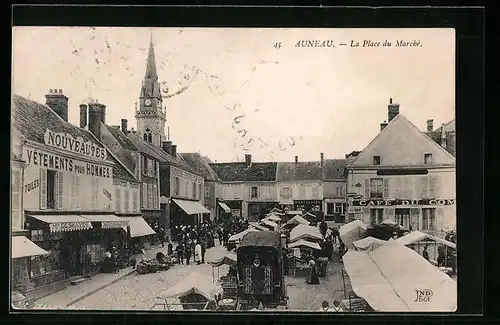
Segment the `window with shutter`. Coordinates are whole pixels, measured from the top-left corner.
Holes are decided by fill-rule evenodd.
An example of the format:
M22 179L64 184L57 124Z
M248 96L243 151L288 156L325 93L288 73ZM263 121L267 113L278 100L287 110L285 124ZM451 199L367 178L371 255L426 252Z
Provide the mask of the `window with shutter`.
M437 196L437 191L436 187L437 183L437 177L435 176L430 176L429 179L429 197L432 198L436 198Z
M205 187L205 197L208 198L210 197L210 189L207 185L207 187Z
M421 198L428 198L428 177L426 176L422 176L421 179Z
M155 209L159 208L158 207L158 200L157 185L153 185L153 204Z
M364 188L365 198L370 198L370 179L365 179L364 182Z
M129 194L130 196L129 191L129 189L127 188L128 189L124 189L124 212L129 212Z
M383 196L384 198L388 198L389 196L389 180L390 179L387 178L383 179Z
M45 169L40 169L40 209L43 210L47 209L47 170Z
M395 191L395 198L400 198L404 197L403 191L404 192L403 188L402 179L401 177L396 177L395 180L394 193Z
M132 204L133 212L137 212L138 210L138 206L137 202L138 200L137 201L138 197L138 193L137 190L134 189L133 191L133 195Z
M11 204L12 226L22 228L21 211L22 210L21 206L21 174L20 170L12 170L11 190L11 194L12 200Z
M75 174L75 197L76 195L75 204L75 209L80 209L81 207L81 200L80 196L81 190L80 192L81 182L81 177L79 174Z
M99 178L97 177L93 177L91 178L92 188L92 209L96 210L97 208L98 210L99 202Z
M408 177L404 177L402 180L402 194L404 198L413 198L413 189L410 184L409 178Z
M147 183L143 183L142 186L142 198L141 207L145 208L147 203Z
M201 200L202 196L201 191L202 193L202 187L201 183L199 184L198 185L198 199Z
M410 211L411 220L410 225L410 230L420 230L420 209L418 208L411 208Z
M66 201L69 201L69 208L72 209L76 209L76 204L77 206L76 199L77 201L76 188L76 180L77 174L76 173L70 174L69 175L70 180L71 178L70 193L70 199Z
M117 212L121 212L121 190L118 186L115 190L115 209Z
M57 172L57 184L56 189L57 205L57 209L61 210L63 209L64 199L64 176L63 172L59 171L61 172Z

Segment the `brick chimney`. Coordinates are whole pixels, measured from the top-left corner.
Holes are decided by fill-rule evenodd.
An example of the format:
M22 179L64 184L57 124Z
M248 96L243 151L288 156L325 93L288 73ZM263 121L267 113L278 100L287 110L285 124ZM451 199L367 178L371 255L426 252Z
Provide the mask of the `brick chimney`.
M105 120L106 114L106 105L102 104L101 105L100 103L102 112L101 116L101 120L103 124L106 124Z
M320 153L320 165L323 166L324 164L324 153Z
M102 105L98 103L89 103L88 106L88 117L89 115L88 127L89 131L94 134L95 137L100 140L101 138L101 134L102 110Z
M79 105L80 109L80 126L81 128L85 128L86 127L88 122L87 113L87 105L85 104L81 104Z
M46 101L46 105L50 107L54 112L60 116L63 120L68 121L68 103L69 99L63 93L62 89L49 89L49 93L45 95Z
M427 122L427 132L431 133L432 131L433 133L433 119L428 119Z
M163 140L162 145L163 150L169 154L171 154L172 145L172 141L164 141Z
M128 120L126 119L121 119L121 131L125 134L129 133L128 132Z
M391 97L389 102L388 109L388 122L390 123L392 119L398 115L399 113L399 104L393 102L392 98Z
M177 145L172 145L171 148L171 154L175 159L177 152Z
M385 130L385 128L388 124L384 119L383 123L380 124L380 130L381 132L384 128Z
M252 158L251 160L252 156L249 154L245 154L245 161L246 167L247 167L251 166L252 162Z
M295 156L295 162L297 165L298 161L298 156Z

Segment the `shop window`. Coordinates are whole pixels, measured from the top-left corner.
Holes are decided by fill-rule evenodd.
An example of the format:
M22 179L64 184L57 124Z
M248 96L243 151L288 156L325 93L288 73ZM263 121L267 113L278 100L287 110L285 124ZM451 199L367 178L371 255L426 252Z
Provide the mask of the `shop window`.
M370 197L373 198L382 198L383 196L383 179L381 178L374 178L370 179Z
M375 225L380 224L383 220L383 209L370 209L370 221L372 226Z
M208 198L210 197L210 189L207 185L205 188L205 197Z
M379 156L373 156L373 165L380 165L381 163L381 157Z
M338 214L343 215L343 207L342 203L334 203L335 207L335 214Z
M329 215L333 215L335 212L335 203L328 203L326 204L327 214Z
M61 206L62 206L62 195L63 185L62 172L58 172L53 170L49 170L41 169L40 172L41 183L40 198L40 209L57 209L59 205L57 203L58 198Z
M258 196L258 187L251 187L251 198L257 198Z
M396 223L406 229L409 229L410 225L410 209L395 209L395 218Z
M424 156L424 164L429 165L433 163L433 155L430 153L425 153Z
M422 230L435 230L436 214L436 209L434 208L423 208L422 211Z

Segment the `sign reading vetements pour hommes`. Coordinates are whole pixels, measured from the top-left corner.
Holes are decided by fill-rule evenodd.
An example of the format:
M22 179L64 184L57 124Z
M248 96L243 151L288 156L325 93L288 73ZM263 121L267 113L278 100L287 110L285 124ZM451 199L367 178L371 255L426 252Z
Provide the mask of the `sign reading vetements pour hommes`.
M107 153L106 149L98 147L90 141L86 141L81 137L74 138L73 136L67 133L55 133L48 129L47 128L44 137L44 143L49 146L68 151L75 153L83 154L91 157L100 159L105 160L107 159Z

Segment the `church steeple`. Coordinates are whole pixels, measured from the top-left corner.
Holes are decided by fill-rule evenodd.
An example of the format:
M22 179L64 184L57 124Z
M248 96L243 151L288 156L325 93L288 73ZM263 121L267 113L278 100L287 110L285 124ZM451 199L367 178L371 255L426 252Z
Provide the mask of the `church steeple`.
M142 135L145 140L151 142L156 145L160 146L165 139L165 133L166 113L163 108L163 103L159 79L157 73L152 35L151 35L144 79L141 86L139 105L139 109L136 109L137 132Z
M152 34L151 32L150 41L147 62L146 70L145 79L151 78L152 79L158 79L158 75L157 74L155 58L153 41Z

